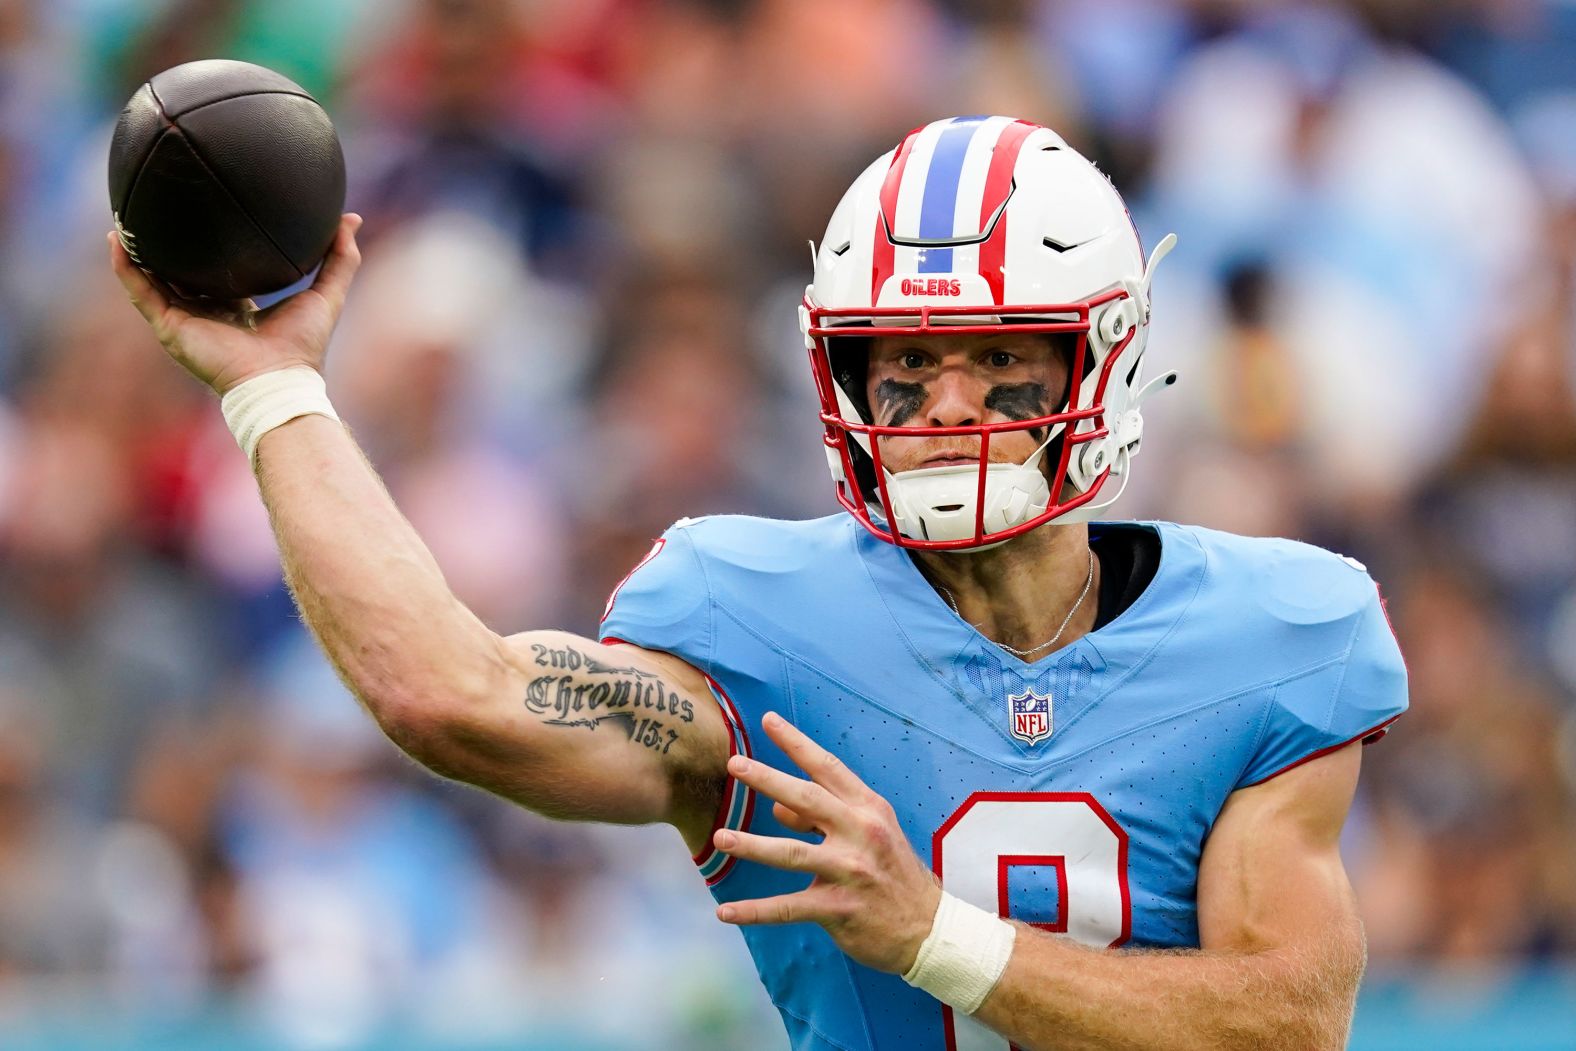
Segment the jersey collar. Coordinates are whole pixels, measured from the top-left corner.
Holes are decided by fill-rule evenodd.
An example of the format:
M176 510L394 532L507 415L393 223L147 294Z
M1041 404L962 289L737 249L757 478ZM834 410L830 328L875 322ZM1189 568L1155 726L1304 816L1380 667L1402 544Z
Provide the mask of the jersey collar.
M1197 594L1207 567L1203 550L1190 530L1167 522L1143 522L1157 530L1161 544L1160 563L1151 582L1132 604L1108 624L1032 662L1025 662L988 639L955 613L920 571L907 552L856 529L855 544L877 590L901 635L938 671L985 646L999 656L1002 665L1027 673L1040 671L1082 648L1094 670L1103 670L1109 663L1117 673L1138 667L1170 631ZM1091 531L1104 523L1091 523Z

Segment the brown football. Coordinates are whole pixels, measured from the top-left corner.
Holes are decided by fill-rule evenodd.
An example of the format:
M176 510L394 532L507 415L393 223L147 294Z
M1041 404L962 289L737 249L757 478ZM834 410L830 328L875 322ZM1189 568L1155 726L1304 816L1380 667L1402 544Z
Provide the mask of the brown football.
M239 299L275 291L298 282L319 263L331 245L344 204L346 179L342 150L327 112L303 89L277 72L250 63L218 59L190 62L159 73L138 89L118 118L110 150L108 187L114 220L123 245L138 264L188 296Z

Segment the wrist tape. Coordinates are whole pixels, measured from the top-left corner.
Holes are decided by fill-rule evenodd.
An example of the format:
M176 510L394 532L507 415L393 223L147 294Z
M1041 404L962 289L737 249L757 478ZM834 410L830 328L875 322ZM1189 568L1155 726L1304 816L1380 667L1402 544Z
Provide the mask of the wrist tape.
M338 416L328 398L323 377L313 368L301 365L264 373L240 383L222 397L221 408L227 424L251 464L255 467L257 447L262 436L272 429L303 415L320 414L338 421Z
M905 982L924 991L965 1014L976 1011L995 986L1004 972L1015 942L1016 928L982 909L943 892L930 933L922 944L912 967L902 977Z

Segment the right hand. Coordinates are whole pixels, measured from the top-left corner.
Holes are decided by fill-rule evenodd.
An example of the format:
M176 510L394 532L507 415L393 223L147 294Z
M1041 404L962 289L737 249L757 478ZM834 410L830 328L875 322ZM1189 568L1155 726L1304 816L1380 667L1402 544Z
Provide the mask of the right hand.
M182 299L167 286L135 266L113 232L108 235L112 267L131 300L172 358L221 396L248 378L296 365L306 365L321 371L330 337L361 259L354 237L363 219L349 212L341 217L335 240L312 286L265 310L259 311L250 301L223 303Z

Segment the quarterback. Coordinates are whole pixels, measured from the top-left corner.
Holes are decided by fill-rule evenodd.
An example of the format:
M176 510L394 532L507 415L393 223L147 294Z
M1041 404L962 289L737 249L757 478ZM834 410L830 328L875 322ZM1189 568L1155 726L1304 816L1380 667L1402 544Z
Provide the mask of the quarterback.
M460 603L335 414L317 370L359 260L351 214L313 288L261 313L205 310L147 277L109 237L115 272L169 354L221 396L223 412L255 471L300 612L345 680L395 744L432 769L557 818L676 826L718 902L717 918L739 926L798 1051L935 1051L1344 1047L1366 953L1337 842L1358 778L1361 744L1379 738L1406 707L1406 674L1373 581L1358 563L1293 541L1243 538L1176 524L1096 522L1127 482L1142 436L1141 402L1175 375L1142 380L1153 272L1171 237L1147 261L1121 198L1099 171L1048 128L1005 117L960 117L917 128L855 180L830 220L800 312L840 513L801 523L723 516L677 522L612 594L596 641L548 630L497 636Z

